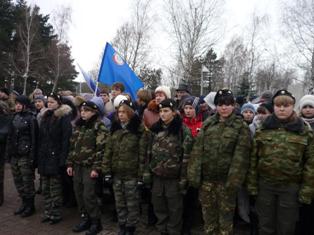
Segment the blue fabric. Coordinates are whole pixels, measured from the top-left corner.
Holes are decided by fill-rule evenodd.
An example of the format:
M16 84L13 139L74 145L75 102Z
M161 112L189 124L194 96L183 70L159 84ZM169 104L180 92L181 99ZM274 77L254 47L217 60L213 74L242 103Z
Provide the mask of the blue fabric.
M79 66L81 65L78 65L79 69L80 69L85 80L87 85L94 94L95 92L95 90L97 86L96 87L96 82ZM97 87L97 91L96 94L99 95L100 93L99 89Z
M134 101L135 100L137 91L144 86L143 82L140 80L128 65L114 49L109 43L107 43L105 49L103 58L98 77L98 81L102 83L110 86L116 82L120 82L124 84L125 88L125 92L129 93Z

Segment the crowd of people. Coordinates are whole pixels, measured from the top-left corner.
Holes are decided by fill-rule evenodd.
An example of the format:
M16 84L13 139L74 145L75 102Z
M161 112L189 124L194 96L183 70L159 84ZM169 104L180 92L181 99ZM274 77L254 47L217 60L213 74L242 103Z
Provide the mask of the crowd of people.
M35 193L42 193L44 200L44 208L41 223L56 224L62 221L62 209L65 204L77 205L81 220L71 230L76 233L86 231L87 235L97 234L102 230L100 197L104 187L109 188L114 202L119 235L130 235L135 234L144 201L147 205L147 224L154 224L161 235L198 234L221 235L233 234L235 224L240 222L248 225L252 234L269 235L299 235L314 234L313 218L314 208L312 201L314 194L314 95L305 95L297 103L293 94L283 88L275 92L265 91L258 99L251 101L243 97L235 97L231 90L223 89L198 97L191 95L188 85L180 83L172 100L171 87L160 85L154 91L139 89L136 101L126 92L123 83L114 83L110 90L106 88L101 89L99 96L87 95L74 95L69 91L45 94L38 88L28 97L4 88L0 88L0 206L4 201L4 165L6 160L10 163L16 189L21 200L21 206L14 211L14 215L29 217L35 213ZM36 170L40 177L39 187L36 192L34 181Z

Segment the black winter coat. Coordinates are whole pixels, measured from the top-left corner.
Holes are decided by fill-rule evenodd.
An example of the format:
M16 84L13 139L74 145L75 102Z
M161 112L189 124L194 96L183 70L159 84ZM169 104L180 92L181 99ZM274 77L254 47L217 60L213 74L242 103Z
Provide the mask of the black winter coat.
M8 158L15 157L28 156L32 160L36 160L36 155L37 137L38 127L36 118L32 112L26 110L26 111L15 113L10 125L7 140L7 147L6 149Z
M54 176L60 174L60 170L65 166L65 164L69 149L69 141L72 134L71 118L71 114L72 110L70 106L66 105L61 105L59 108L53 111L48 109L43 115L40 126L39 130L38 153L38 170L39 174L46 176Z

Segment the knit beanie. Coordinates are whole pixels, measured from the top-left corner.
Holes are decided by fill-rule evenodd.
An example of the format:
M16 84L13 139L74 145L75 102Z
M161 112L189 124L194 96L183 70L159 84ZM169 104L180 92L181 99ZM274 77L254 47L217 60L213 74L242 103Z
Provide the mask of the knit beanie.
M243 114L244 111L249 110L253 112L255 114L256 113L255 108L251 103L246 103L242 106L241 110L241 114Z
M314 95L305 95L300 99L299 104L299 109L301 110L304 106L309 105L313 107L314 107Z
M166 86L160 85L162 86L158 86L155 90L155 95L157 92L161 92L164 93L167 99L170 99L171 97L171 91L169 87L167 86Z

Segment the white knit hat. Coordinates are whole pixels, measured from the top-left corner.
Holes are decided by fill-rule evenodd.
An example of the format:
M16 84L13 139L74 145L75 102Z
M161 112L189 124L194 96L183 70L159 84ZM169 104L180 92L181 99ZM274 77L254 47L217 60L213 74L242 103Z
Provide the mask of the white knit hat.
M214 99L216 95L217 92L210 92L209 94L205 96L204 100L209 106L212 110L216 109L216 107L214 103Z
M314 95L305 95L300 99L299 104L299 109L301 110L304 106L308 105L312 105L310 106L314 107Z
M171 91L169 87L168 86L160 85L162 86L158 86L155 90L155 93L160 92L164 93L166 97L166 98L170 99L171 97Z

